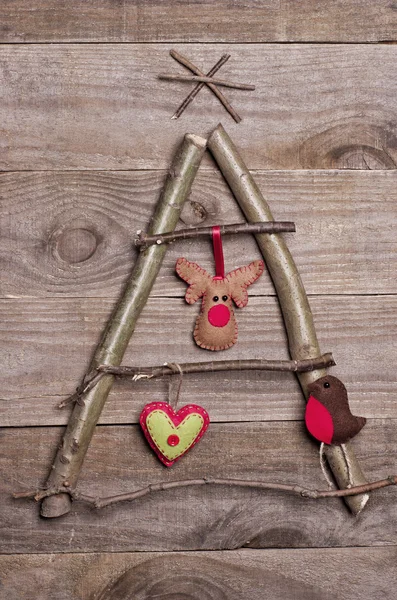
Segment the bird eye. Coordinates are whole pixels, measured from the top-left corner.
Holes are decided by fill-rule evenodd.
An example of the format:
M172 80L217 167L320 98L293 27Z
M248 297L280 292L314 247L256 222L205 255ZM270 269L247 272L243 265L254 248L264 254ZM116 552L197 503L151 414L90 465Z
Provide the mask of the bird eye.
M228 297L229 296L225 295L223 297L222 295L222 299L225 303L227 301Z
M324 388L330 388L330 384L329 382L325 382L323 385Z
M213 299L214 302L216 302L220 299L219 298L218 296L214 296Z

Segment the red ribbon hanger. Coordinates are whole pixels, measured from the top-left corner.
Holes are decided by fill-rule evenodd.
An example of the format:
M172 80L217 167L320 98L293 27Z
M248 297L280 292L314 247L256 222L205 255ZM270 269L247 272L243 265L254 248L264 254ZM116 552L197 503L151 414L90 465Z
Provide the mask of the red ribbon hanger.
M223 248L221 235L220 226L214 226L212 229L212 233L213 249L215 264L215 269L216 275L213 279L224 279L225 275L224 264Z

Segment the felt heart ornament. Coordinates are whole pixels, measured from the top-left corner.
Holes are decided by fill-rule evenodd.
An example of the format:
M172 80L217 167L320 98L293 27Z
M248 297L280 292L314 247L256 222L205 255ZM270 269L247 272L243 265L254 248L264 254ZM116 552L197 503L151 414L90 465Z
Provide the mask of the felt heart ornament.
M140 416L140 425L149 444L163 464L169 468L199 441L207 429L210 422L209 415L202 407L192 404L184 406L176 413L169 404L162 402L152 402L145 406Z

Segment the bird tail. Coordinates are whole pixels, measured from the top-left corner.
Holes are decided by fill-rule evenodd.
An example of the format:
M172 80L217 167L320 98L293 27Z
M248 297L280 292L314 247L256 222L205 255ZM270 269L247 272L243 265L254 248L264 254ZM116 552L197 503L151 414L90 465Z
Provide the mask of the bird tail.
M357 417L358 422L360 427L360 431L363 428L367 421L368 420L364 417Z

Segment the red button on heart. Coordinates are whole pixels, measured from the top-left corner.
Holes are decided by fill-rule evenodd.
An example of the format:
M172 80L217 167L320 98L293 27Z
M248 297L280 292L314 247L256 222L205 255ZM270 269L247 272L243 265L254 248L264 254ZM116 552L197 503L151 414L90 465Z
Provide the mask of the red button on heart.
M180 440L178 436L176 435L170 435L167 440L168 445L172 446L176 446L178 445Z

